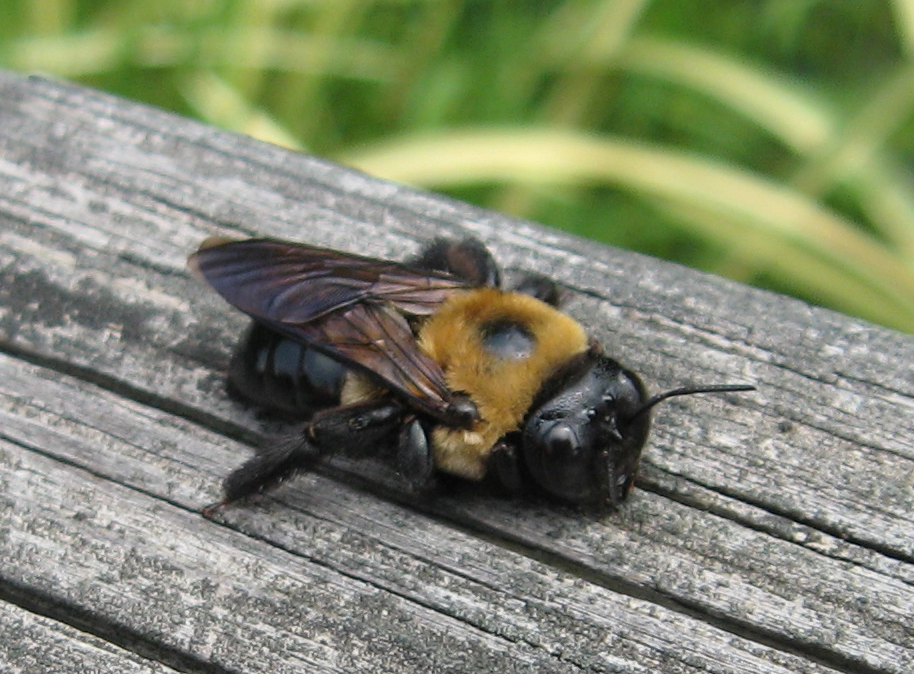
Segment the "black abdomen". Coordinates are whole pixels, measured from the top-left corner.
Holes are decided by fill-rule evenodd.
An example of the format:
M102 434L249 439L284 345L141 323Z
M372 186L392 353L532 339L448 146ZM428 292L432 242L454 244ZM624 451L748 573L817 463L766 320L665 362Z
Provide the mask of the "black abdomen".
M229 388L232 393L257 406L265 408L269 412L296 418L307 418L316 410L337 405L346 369L343 365L311 347L283 336L254 321L240 340L232 359L229 374Z

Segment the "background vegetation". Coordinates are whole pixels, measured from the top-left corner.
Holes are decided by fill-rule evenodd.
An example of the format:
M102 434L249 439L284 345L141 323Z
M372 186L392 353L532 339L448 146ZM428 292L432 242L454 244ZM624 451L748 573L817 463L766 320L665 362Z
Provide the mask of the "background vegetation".
M20 71L44 71L273 141L346 162L381 176L412 183L599 239L779 290L914 333L914 118L914 0L156 0L0 0L0 66Z

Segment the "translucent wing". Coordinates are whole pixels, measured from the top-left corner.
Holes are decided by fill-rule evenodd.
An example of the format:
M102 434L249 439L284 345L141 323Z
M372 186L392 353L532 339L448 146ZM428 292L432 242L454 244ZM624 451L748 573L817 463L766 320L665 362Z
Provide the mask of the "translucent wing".
M212 244L206 241L198 252L192 255L188 264L233 306L282 334L314 346L345 363L360 368L411 399L419 408L447 420L452 399L440 366L420 349L405 315L431 315L450 296L469 287L467 282L443 273L418 269L406 265L276 240L254 239L243 241Z
M204 246L190 258L189 264L231 304L252 316L287 323L305 323L358 302L388 302L407 314L426 315L433 313L455 290L466 288L467 283L448 274L412 268L407 265L349 254L327 249L267 239L252 239Z

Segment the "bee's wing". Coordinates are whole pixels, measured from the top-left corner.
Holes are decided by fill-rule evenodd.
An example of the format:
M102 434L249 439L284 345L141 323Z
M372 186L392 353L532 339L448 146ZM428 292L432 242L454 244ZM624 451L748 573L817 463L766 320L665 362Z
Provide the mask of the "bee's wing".
M276 240L254 239L243 241L203 245L189 260L189 265L232 305L282 334L315 346L345 363L362 368L411 399L418 406L434 415L446 417L452 399L440 366L419 349L415 336L403 314L426 315L433 313L451 294L468 287L467 283L446 274L414 269L405 265Z
M254 317L284 323L305 323L362 301L389 302L405 313L416 315L430 315L456 290L468 287L467 283L448 274L411 268L406 265L299 244L266 239L210 243L208 239L190 258L189 265L232 305Z
M393 388L405 394L420 408L438 416L448 416L448 408L452 400L443 372L438 364L418 348L414 333L403 315L387 306L367 302L357 304L339 312L330 314L314 322L281 327L286 334L316 345L344 362L361 366Z

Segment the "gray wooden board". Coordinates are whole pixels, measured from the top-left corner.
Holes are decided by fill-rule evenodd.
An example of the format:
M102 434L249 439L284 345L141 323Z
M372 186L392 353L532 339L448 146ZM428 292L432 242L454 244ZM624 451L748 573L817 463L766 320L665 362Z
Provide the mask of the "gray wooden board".
M292 651L317 652L295 620L332 625L332 610L288 608L286 598L304 590L273 587L250 568L290 566L290 584L341 583L348 598L314 659L331 668L346 647L362 654L346 665L371 669L378 624L351 617L360 596L383 597L384 633L411 654L456 643L501 668L511 661L562 670L906 672L914 665L914 631L911 626L914 543L914 340L825 310L408 189L85 89L0 74L0 345L12 355L3 361L3 448L26 472L22 503L4 526L4 546L39 520L56 533L45 553L61 558L71 543L112 544L92 517L73 517L53 485L78 494L87 512L122 512L145 556L162 562L178 544L181 570L148 580L168 601L155 606L164 621L189 621L172 635L135 609L139 585L126 584L124 603L104 600L127 557L106 553L99 577L65 586L50 562L32 571L13 555L4 568L4 581L17 586L17 602L52 586L75 615L96 614L102 636L126 619L133 633L174 654L176 666L190 668L211 660L234 672L281 667ZM419 504L398 497L390 474L342 462L285 486L259 504L227 510L221 527L192 514L215 496L219 478L244 458L244 448L224 435L255 439L262 425L224 397L222 371L244 321L185 273L184 259L205 235L271 235L402 259L434 235L474 235L485 241L509 270L536 269L557 278L568 289L568 307L620 360L642 373L654 391L687 383L745 381L759 384L757 395L681 399L658 411L638 490L623 510L600 521L554 506L459 494ZM206 567L226 597L208 627L192 583ZM241 637L250 616L231 608L247 578L261 602L249 644ZM230 656L211 648L228 634L235 640ZM170 526L171 537L140 536Z
M162 643L164 648L235 671L296 671L305 657L311 666L344 671L380 671L381 661L394 672L425 664L433 671L522 671L535 662L537 671L732 671L759 672L830 671L645 600L627 596L488 541L483 541L411 510L316 475L302 479L305 492L289 504L232 510L227 517L231 530L199 518L198 505L214 498L217 477L246 453L244 447L194 423L125 399L88 383L0 355L0 422L3 428L0 461L8 471L3 484L3 522L12 531L0 552L2 573L41 594L53 593L70 613L94 612L99 632L126 631ZM300 632L320 624L335 648L301 638ZM387 653L393 639L402 657Z
M117 647L106 641L49 618L25 610L17 606L0 602L0 660L4 674L32 674L53 672L57 674L92 674L96 672L121 672L125 674L175 674L175 670L160 663L143 658L130 651Z

